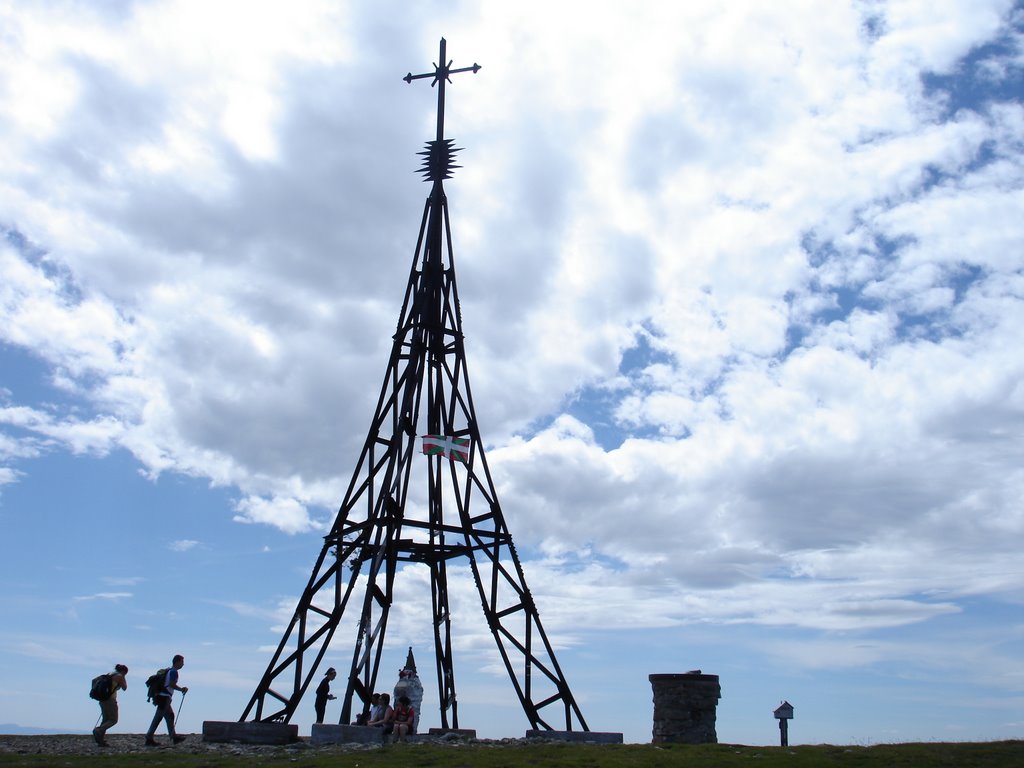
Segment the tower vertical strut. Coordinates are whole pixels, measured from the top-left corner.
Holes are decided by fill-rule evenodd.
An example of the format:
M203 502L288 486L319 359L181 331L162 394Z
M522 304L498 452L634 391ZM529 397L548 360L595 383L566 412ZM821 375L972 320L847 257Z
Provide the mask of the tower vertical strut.
M343 625L354 632L354 645L339 722L352 722L355 711L367 713L378 678L399 563L417 563L428 568L441 728L459 728L449 591L448 561L467 558L487 624L532 729L589 730L561 670L540 618L500 506L481 442L467 371L448 208L442 180L451 177L456 149L444 135L445 86L452 74L479 71L481 65L452 69L443 37L434 72L403 77L407 83L429 77L437 87L437 137L426 146L421 174L433 185L424 207L411 269L388 365L370 428L342 503L282 639L240 720L288 723L310 685L336 631ZM414 450L423 409L426 434L464 443L464 461L450 452L421 456ZM426 466L426 505L409 502L410 477L415 460Z

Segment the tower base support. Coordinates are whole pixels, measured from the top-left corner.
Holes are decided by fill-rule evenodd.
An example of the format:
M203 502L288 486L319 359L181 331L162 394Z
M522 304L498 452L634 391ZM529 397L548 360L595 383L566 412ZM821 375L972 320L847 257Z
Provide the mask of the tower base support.
M273 745L283 745L298 741L298 725L291 724L237 721L203 721L203 742L236 742L246 744Z
M526 731L525 738L529 739L533 738L538 739L554 740L579 743L619 744L623 743L623 734L618 732L573 731L539 730L530 729Z

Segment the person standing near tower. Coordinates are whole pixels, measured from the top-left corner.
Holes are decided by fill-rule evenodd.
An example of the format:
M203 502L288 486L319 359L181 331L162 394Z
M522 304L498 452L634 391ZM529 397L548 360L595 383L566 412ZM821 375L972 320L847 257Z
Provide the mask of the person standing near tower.
M102 719L100 725L93 729L93 736L98 746L107 746L105 739L105 734L107 730L118 722L118 713L117 694L119 690L127 690L126 676L129 668L123 664L116 664L114 670L111 674L111 693L107 699L99 701Z
M327 701L336 699L336 696L330 694L330 684L336 677L336 670L331 666L326 672L325 676L316 689L315 698L316 723L323 723L326 709Z
M155 697L156 712L146 735L145 746L159 746L154 737L155 732L161 720L166 722L168 733L174 744L184 741L186 737L177 735L175 731L175 717L172 707L172 697L175 690L181 691L184 696L188 691L188 687L182 687L178 685L179 671L184 665L184 657L179 654L173 657L171 666L166 672L163 686Z

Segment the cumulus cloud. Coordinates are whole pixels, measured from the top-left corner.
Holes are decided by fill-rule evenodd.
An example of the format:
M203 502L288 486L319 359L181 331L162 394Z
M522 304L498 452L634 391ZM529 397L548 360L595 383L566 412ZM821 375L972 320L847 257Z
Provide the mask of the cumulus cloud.
M250 523L264 523L273 524L288 533L297 533L315 529L318 525L310 517L305 506L294 498L280 498L276 497L269 499L251 496L240 500L236 506L237 514L234 518L237 522Z
M448 192L477 414L513 534L542 585L581 561L578 581L558 610L585 626L584 606L599 592L626 616L684 623L695 617L830 629L904 625L955 611L960 594L1012 594L1011 540L1020 533L1024 415L1021 266L1024 110L995 86L1020 82L1019 20L1009 2L819 5L795 9L739 5L594 4L585 18L537 3L490 4L450 30L457 65L479 57L485 69L450 86L449 131L466 150ZM0 402L0 483L15 484L40 453L60 449L99 455L125 447L152 477L172 471L240 490L234 520L296 533L321 530L340 499L372 415L411 258L425 189L412 175L436 91L399 75L425 67L437 51L371 15L319 2L287 15L269 6L196 20L193 3L156 3L108 12L66 7L6 11L0 101L12 118L0 131L3 150L0 339L42 361L62 402L28 402L11 389ZM992 95L966 104L944 77L983 79ZM694 598L668 606L647 591L656 582ZM382 55L397 48L411 52L405 64ZM973 551L991 552L991 569Z

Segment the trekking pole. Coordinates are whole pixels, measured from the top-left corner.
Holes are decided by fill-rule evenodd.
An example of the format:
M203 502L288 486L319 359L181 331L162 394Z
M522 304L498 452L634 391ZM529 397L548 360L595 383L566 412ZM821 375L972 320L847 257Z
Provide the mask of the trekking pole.
M182 693L182 700L178 710L175 715L174 723L176 728L177 722L180 716L181 710L183 707L186 694L187 696L187 691Z

